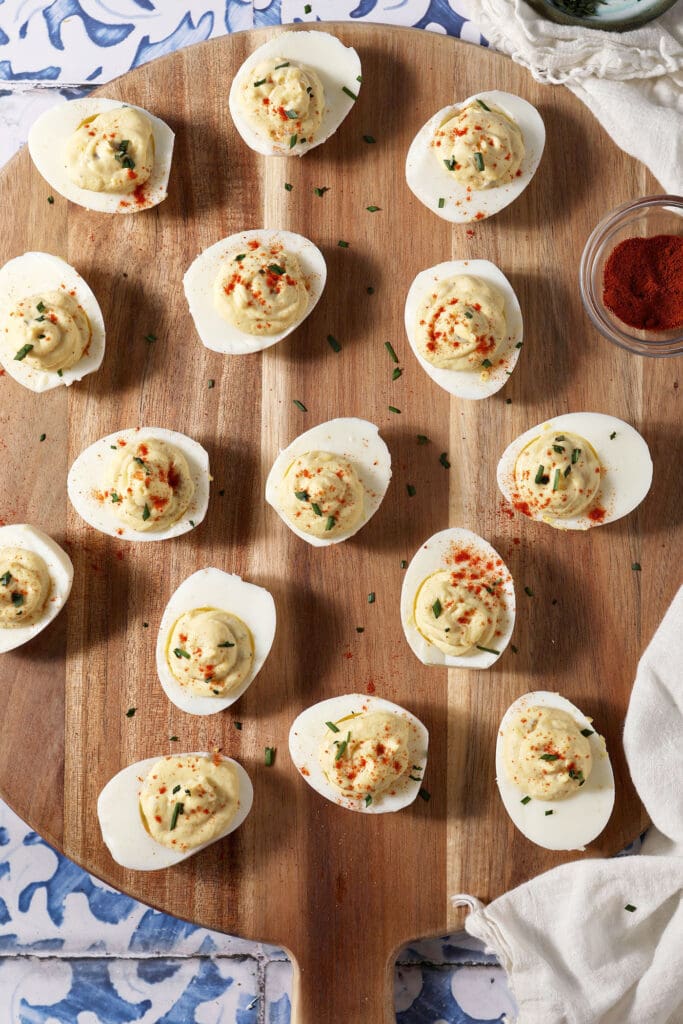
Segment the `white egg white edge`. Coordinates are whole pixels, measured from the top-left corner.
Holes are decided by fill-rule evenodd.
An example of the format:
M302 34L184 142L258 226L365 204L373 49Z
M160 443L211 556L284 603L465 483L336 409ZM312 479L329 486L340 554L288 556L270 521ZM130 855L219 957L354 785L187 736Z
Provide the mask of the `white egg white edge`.
M159 628L156 650L156 661L159 680L166 695L177 707L188 713L202 716L219 712L235 703L249 687L262 667L271 649L276 630L276 610L272 595L264 588L245 581L238 575L228 573L216 568L210 567L199 570L184 580L172 595L164 611ZM253 641L253 658L251 670L240 685L224 697L208 697L193 694L179 683L169 668L167 653L171 631L180 616L186 612L205 607L215 608L234 614L248 627Z
M208 507L210 478L208 454L200 444L182 433L159 427L124 429L101 438L83 450L71 466L67 479L67 492L71 503L84 521L101 532L121 540L144 542L157 541L181 535L195 528L203 521ZM94 497L93 491L108 491L107 469L115 454L110 448L115 445L121 451L117 443L119 439L135 444L151 439L164 441L178 448L186 458L195 487L193 498L188 509L180 519L164 530L140 532L131 529L119 519L108 501L100 502Z
M514 582L511 574L500 554L486 541L474 532L461 528L449 528L434 534L417 551L406 569L402 586L400 602L401 621L406 639L412 651L423 664L453 668L488 669L499 659L509 644L514 628L516 609ZM415 599L424 580L437 571L451 568L446 559L453 544L479 550L487 557L500 558L505 570L501 591L505 599L505 606L498 624L501 636L492 641L499 653L495 655L485 651L476 650L460 656L446 654L433 644L429 643L416 626L414 616Z
M601 413L583 412L565 414L552 418L524 432L505 449L497 468L497 481L501 492L511 504L514 490L514 468L520 453L532 440L549 430L573 432L589 441L596 451L606 472L602 479L597 499L607 512L602 523L594 523L584 515L565 518L557 518L542 510L534 510L532 518L561 530L585 530L617 520L633 511L646 497L652 482L653 466L648 446L643 437L629 424L615 417ZM616 436L610 440L610 435L615 432Z
M266 480L265 496L267 501L276 511L285 524L298 536L313 546L324 546L345 541L359 531L372 517L381 505L391 479L391 455L375 424L358 418L350 417L327 421L307 430L292 441L276 458ZM278 491L280 482L292 462L301 455L311 451L328 451L346 458L352 463L364 488L364 513L360 521L351 529L328 540L311 535L295 526L286 515L279 501ZM343 445L338 442L338 431L344 432Z
M175 136L169 126L162 120L143 108L120 101L97 96L72 100L47 110L33 123L28 136L28 149L35 166L51 187L67 199L92 211L107 213L135 213L159 204L166 198ZM154 163L150 177L144 184L145 206L138 206L128 193L102 193L80 188L69 179L63 156L66 142L85 118L123 106L128 106L146 115L151 122L155 146ZM130 205L120 206L122 200Z
M289 231L268 229L249 229L227 237L208 248L197 256L184 275L183 286L195 327L204 346L219 353L236 355L254 353L270 347L294 332L313 310L320 299L326 283L327 269L323 254L308 238ZM253 335L240 331L216 311L213 300L214 283L222 267L225 257L247 247L252 240L280 243L298 257L309 288L307 306L302 316L288 328L275 335Z
M250 812L253 801L253 787L249 776L241 764L230 758L223 758L235 766L239 780L239 806L236 814L224 832L215 838L188 851L174 851L155 841L145 829L139 809L139 795L144 779L153 765L166 756L162 754L127 766L110 779L99 794L97 805L98 818L103 839L114 860L125 868L141 871L155 870L170 867L194 855L213 843L221 840L234 831L242 824ZM213 756L205 752L175 753L176 758L195 756Z
M405 173L408 186L421 202L441 218L453 223L471 223L478 219L476 214L482 213L486 219L505 208L521 194L531 181L539 165L545 145L545 126L536 108L520 96L497 90L478 92L461 102L444 107L431 117L416 135L408 150ZM486 189L467 191L467 187L458 183L444 167L440 168L431 146L434 133L447 117L465 107L478 98L500 109L515 121L522 133L525 148L520 177L507 184ZM435 196L436 188L431 187L438 173L444 179L441 195ZM439 197L445 198L444 208L438 209Z
M358 97L360 90L361 63L357 52L344 44L336 36L320 31L303 31L289 30L274 36L255 50L243 63L233 79L229 95L229 107L236 129L250 148L265 156L300 156L326 141L339 127L356 102L342 90L345 86ZM314 70L320 79L325 93L325 108L321 124L312 143L296 143L291 149L287 143L278 143L257 133L242 113L239 100L239 84L244 76L259 63L273 57L281 57L295 61ZM342 76L334 76L333 69L343 68Z
M394 703L379 697L359 694L349 694L328 699L311 706L300 713L290 728L289 739L289 752L294 765L308 784L322 796L345 809L367 814L381 814L400 810L414 802L420 790L427 763L429 737L428 730L418 718L406 709ZM412 780L406 774L400 781L400 791L394 794L378 794L367 807L364 798L346 797L335 789L327 780L319 763L318 752L328 730L325 723L329 721L336 722L353 712L371 713L376 711L393 713L409 720L417 729L419 739L414 738L410 753L410 762L418 772L420 779Z
M459 260L440 263L419 273L411 285L406 300L404 317L406 333L413 352L422 367L431 379L448 392L463 399L478 400L486 398L500 390L507 382L517 363L521 349L517 346L523 342L523 326L521 310L514 290L508 279L496 265L487 260ZM440 368L433 365L420 353L416 339L417 310L424 296L437 282L458 275L480 278L503 295L507 334L505 341L496 355L496 361L506 359L505 365L491 367L487 380L482 378L482 370L453 370Z
M54 620L66 603L70 594L73 578L73 565L68 555L52 538L37 527L27 524L12 524L0 527L0 547L15 547L30 550L43 558L47 565L51 581L51 593L42 616L30 625L12 628L0 628L0 654L9 652L28 642Z
M547 849L556 850L582 850L605 829L611 815L615 798L614 777L604 741L589 718L569 701L556 692L538 691L525 694L514 701L503 717L498 732L496 746L496 780L502 801L515 826L532 842ZM588 739L593 765L591 773L584 784L574 795L561 800L542 801L533 798L526 804L520 803L526 794L508 780L503 755L503 732L517 712L525 707L554 707L569 713L582 729L590 729L594 732ZM570 809L577 812L578 828L571 828L575 835L569 846L561 835ZM545 815L548 810L553 810L553 815Z
M87 374L94 372L101 366L105 351L105 325L100 307L94 294L87 283L73 267L61 258L48 253L28 252L7 262L0 270L0 311L5 315L20 301L32 295L52 291L75 291L75 298L88 316L92 333L88 350L74 366L64 370L61 377L56 370L48 371L35 369L22 360L16 360L4 348L0 349L0 361L8 375L25 387L34 392L43 392L63 385L68 386L83 379ZM34 276L33 271L38 269L40 263L40 272Z

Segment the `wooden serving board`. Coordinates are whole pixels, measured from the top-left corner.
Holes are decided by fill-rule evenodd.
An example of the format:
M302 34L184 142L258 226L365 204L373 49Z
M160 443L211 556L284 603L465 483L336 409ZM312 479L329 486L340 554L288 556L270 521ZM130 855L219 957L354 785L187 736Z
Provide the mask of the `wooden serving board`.
M17 812L57 847L96 875L149 904L206 926L284 945L298 965L294 1019L300 1024L343 1018L351 1024L391 1021L390 969L396 948L409 939L454 928L460 919L447 897L462 890L488 900L544 870L580 855L554 854L533 846L514 829L499 800L494 781L494 743L499 718L515 696L534 688L558 689L593 718L608 740L618 795L611 822L585 856L613 854L635 836L646 821L625 766L620 734L637 660L674 592L675 535L680 509L674 406L677 362L633 357L599 338L582 311L577 276L580 252L593 226L615 204L657 190L651 176L613 145L586 109L565 89L542 87L512 62L491 52L429 33L344 23L333 30L362 55L363 85L359 101L337 135L302 159L261 159L238 138L227 110L228 85L242 61L271 31L238 34L175 53L106 86L104 94L142 105L165 119L177 133L169 197L158 209L135 216L101 216L54 198L23 150L0 175L1 261L30 249L54 252L78 267L100 300L107 327L107 354L101 371L69 389L36 396L2 377L0 519L36 523L68 547L75 564L74 588L66 611L38 639L1 660L4 711L0 791ZM528 426L570 409L607 412L633 423L649 441L656 470L648 500L627 519L586 534L564 534L503 511L494 469L504 447ZM121 766L152 755L217 747L244 763L255 784L254 811L237 833L172 870L142 875L117 868L101 841L95 810L98 791ZM404 157L415 130L443 104L492 87L519 93L537 106L548 129L547 149L533 183L511 207L474 227L448 225L418 203L404 184ZM182 291L182 275L198 251L234 231L261 226L291 229L313 238L329 261L327 289L314 313L291 338L260 355L229 358L205 350L195 334ZM278 630L272 653L258 679L231 712L195 719L170 705L156 679L153 647L167 597L188 573L213 564L270 588L278 606ZM189 433L209 450L214 481L207 519L192 534L160 544L126 544L98 534L79 520L66 499L66 469L85 446L108 432L135 425L161 425ZM399 619L400 566L428 536L449 524L474 529L499 549L514 575L519 600L514 645L488 673L422 667L406 646ZM432 736L425 785L432 797L394 815L366 816L343 811L308 788L289 760L286 737L293 718L311 702L352 690L372 692L406 706L424 721ZM523 309L526 344L507 388L484 403L450 399L419 368L404 337L402 304L416 272L450 257L491 259L510 277ZM279 447L313 424L343 414L375 420L392 451L394 478L382 509L362 532L344 545L314 550L294 536L264 502L264 479ZM386 341L393 342L405 373L394 383ZM277 747L275 766L264 766L264 746ZM336 355L325 341L330 332L342 343Z

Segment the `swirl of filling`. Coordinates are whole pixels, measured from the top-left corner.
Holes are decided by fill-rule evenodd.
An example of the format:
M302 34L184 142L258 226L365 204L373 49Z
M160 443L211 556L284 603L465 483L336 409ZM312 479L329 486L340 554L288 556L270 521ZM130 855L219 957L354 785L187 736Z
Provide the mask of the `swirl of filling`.
M0 550L0 628L14 628L30 625L42 615L52 590L52 583L47 564L41 556L29 549L10 547L5 547Z
M578 435L564 431L548 431L530 442L518 456L514 471L515 492L513 498L515 505L527 514L545 512L549 517L566 518L580 515L588 510L595 500L602 478L602 468L598 455L588 441Z
M391 788L411 768L409 747L410 725L406 719L396 714L382 711L374 711L352 716L336 723L339 732L334 733L329 729L319 750L319 762L328 782L343 795L351 797L375 796Z
M250 631L241 619L226 611L210 607L196 609L183 613L172 628L168 641L167 660L172 674L179 683L193 693L202 696L224 696L234 690L244 681L251 669L253 661L253 642Z
M245 251L226 258L214 283L214 305L220 316L231 323L239 330L252 335L272 336L290 327L303 316L308 304L308 293L305 279L297 256L276 245L267 248L252 242Z
M484 359L493 360L505 337L507 327L503 294L480 278L463 275L444 279L435 283L423 297L417 310L416 341L421 355L434 366L451 370L481 370Z
M496 631L501 609L500 597L496 589L484 585L481 581L460 580L452 570L444 569L432 574L423 581L415 597L414 616L416 627L425 639L447 655L458 656L464 655L476 647L491 647Z
M460 184L475 190L480 190L499 186L510 182L518 175L525 153L523 137L518 125L500 110L486 107L483 101L475 100L465 107L448 115L435 132L432 145L440 166L446 168Z
M4 348L16 359L42 371L67 370L80 360L90 344L92 330L88 316L72 294L60 290L47 292L20 300L7 314L2 327Z
M109 488L106 495L119 518L130 528L139 532L144 532L166 528L180 519L187 510L193 497L195 488L185 456L177 447L159 439L149 438L135 445L127 444L114 456L109 468Z
M218 837L226 830L239 809L239 779L233 763L216 755L212 757L192 754L177 756L168 755L153 765L144 780L139 795L139 807L144 826L153 839L164 846L181 851L193 849Z
M83 121L67 141L65 152L66 169L71 181L80 188L90 191L112 193L129 193L148 180L153 169L155 150L153 130L150 120L144 113L133 108L122 106L90 117Z
M293 136L300 142L312 142L321 124L325 108L325 98L322 84L316 72L309 67L285 58L270 58L245 72L239 86L239 104L243 115L255 133L274 142L283 143L288 147Z
M506 772L511 782L527 795L540 800L564 799L576 793L589 777L592 769L592 760L589 742L572 716L565 711L552 707L531 707L521 709L513 718L503 737L503 753Z
M294 526L319 538L332 539L339 533L344 533L356 526L363 515L364 505L364 488L353 465L349 460L333 453L321 451L311 451L298 456L287 469L280 484L280 500L282 511Z

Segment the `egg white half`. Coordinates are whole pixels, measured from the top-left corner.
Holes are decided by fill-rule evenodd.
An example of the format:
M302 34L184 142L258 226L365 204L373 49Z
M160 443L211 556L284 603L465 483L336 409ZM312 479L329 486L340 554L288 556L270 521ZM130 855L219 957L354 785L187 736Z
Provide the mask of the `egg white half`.
M159 679L166 695L178 708L190 714L207 715L221 711L236 702L251 684L265 662L273 643L276 625L276 611L273 597L266 589L243 580L240 576L209 567L199 570L184 580L170 598L162 617L157 640L156 661ZM237 615L249 629L253 643L253 658L251 670L239 687L224 697L212 697L196 695L180 684L169 668L168 657L172 629L182 614L200 608L214 608Z
M70 468L67 480L67 493L72 504L80 516L92 527L110 536L123 540L142 542L158 541L186 533L202 523L208 507L210 478L208 454L200 444L182 433L160 427L127 428L101 438L81 452ZM138 532L129 528L116 514L110 501L99 501L96 494L109 489L108 468L116 453L111 448L120 449L119 440L135 445L149 439L158 439L178 448L186 458L195 487L195 491L189 508L181 518L165 529L146 532Z
M453 223L468 223L490 217L508 205L520 195L528 185L536 172L545 146L545 126L536 108L521 97L498 90L478 92L461 102L444 107L431 117L416 135L408 151L405 170L407 184L420 201L439 217ZM525 155L520 168L521 174L510 183L481 190L471 190L457 182L451 173L436 160L431 144L435 131L446 119L478 98L502 111L516 123L521 131L525 148ZM439 209L439 201L442 197L445 201L443 207Z
M49 109L42 114L31 127L28 137L29 152L36 167L51 187L67 199L89 210L107 213L135 213L157 205L166 198L175 135L166 123L143 108L117 100L96 96L72 100ZM144 201L139 203L132 194L97 192L80 188L72 182L68 174L64 151L67 141L86 118L124 106L128 106L146 115L151 122L155 148L154 163L150 177L143 185L141 194Z
M472 669L488 669L497 661L509 644L514 629L516 606L513 577L501 557L490 544L474 532L460 528L449 528L433 535L417 551L406 569L401 592L400 609L401 621L406 639L414 654L423 664ZM448 655L426 639L416 626L414 612L417 595L425 579L437 571L453 568L448 559L454 548L473 550L487 559L501 560L501 566L495 568L495 574L503 579L500 590L503 601L497 630L501 633L492 640L492 649L498 650L497 654L477 649L460 656Z
M0 628L0 653L5 653L25 644L44 629L58 614L65 604L70 594L73 578L73 565L68 555L51 537L38 528L29 524L12 524L0 527L0 547L14 547L27 549L42 557L47 566L52 584L52 589L42 616L30 625L12 628Z
M647 443L633 427L615 417L600 413L584 412L560 415L529 429L517 438L507 447L500 460L497 470L498 486L505 498L514 506L514 468L520 453L535 438L550 430L573 432L589 441L595 450L606 473L603 478L595 500L590 507L597 505L605 509L604 520L596 522L584 514L575 517L561 518L554 517L544 510L532 510L532 518L561 530L585 530L614 521L628 514L642 502L650 489L653 473L653 466Z
M187 270L183 280L184 290L196 329L204 346L214 351L235 355L257 352L274 345L297 329L315 307L324 290L327 273L326 264L322 253L308 238L288 231L278 231L265 228L240 232L221 240L199 254ZM258 241L267 246L278 243L298 257L308 288L308 303L302 315L288 328L275 335L254 335L241 331L218 314L214 306L213 299L214 284L225 259L246 248L251 241Z
M343 91L344 86L357 97L360 91L361 62L357 52L351 47L347 47L336 37L326 32L289 30L279 33L260 46L244 61L233 80L229 95L229 108L237 131L250 148L265 156L300 156L326 141L338 128L353 107L355 100ZM288 143L279 143L257 133L242 113L239 102L239 83L259 62L279 56L309 67L316 72L323 86L325 97L325 108L320 126L312 143L298 143L290 148Z
M105 328L101 309L91 289L77 271L62 259L51 254L39 252L28 252L11 260L0 269L0 310L4 314L22 300L32 295L39 295L41 291L58 291L75 292L74 298L86 313L90 322L92 334L88 348L79 361L60 375L56 370L42 370L32 367L23 360L16 360L0 349L0 360L6 372L21 385L35 392L43 392L63 385L68 386L100 368L105 352Z
M343 541L357 533L377 511L387 491L391 477L391 455L375 424L358 418L351 417L331 420L317 425L295 438L277 457L267 477L265 493L266 500L278 513L283 521L295 534L314 546L325 546ZM289 467L297 457L311 451L326 451L344 457L352 463L364 490L364 510L361 519L353 528L337 535L332 539L318 538L299 529L288 519L281 506L278 493L281 480Z
M523 327L521 310L515 293L508 279L496 265L486 260L459 260L444 262L420 272L412 283L407 296L404 315L406 332L412 349L418 361L427 374L441 387L457 397L476 400L486 398L500 390L508 380L518 361L523 337ZM423 298L435 284L445 279L461 275L480 278L503 295L507 332L495 357L495 365L489 369L475 370L453 370L436 367L419 352L416 336L417 312Z
M595 730L591 719L558 693L545 691L537 691L522 695L508 708L500 724L496 745L496 779L501 798L506 810L516 827L529 839L536 844L550 850L582 850L603 831L611 815L615 798L614 778L604 739ZM524 793L508 779L503 756L503 743L505 731L518 711L534 706L553 707L566 712L573 717L581 729L592 729L592 735L588 737L592 761L592 771L585 783L573 795L561 800L531 800L523 805Z
M307 783L320 794L343 808L367 814L379 814L401 810L415 800L421 787L426 767L429 738L428 730L411 712L387 700L371 695L349 694L324 700L304 710L292 724L289 735L289 752L295 766ZM395 792L378 793L367 807L363 797L356 798L344 796L326 779L318 758L319 749L328 731L327 722L339 723L348 716L377 711L396 714L408 720L414 728L410 729L411 743L409 758L413 769L403 775L394 787ZM351 718L348 727L352 729Z
M237 762L229 758L223 759L231 762L237 772L239 780L239 806L235 816L224 831L214 839L190 850L182 851L171 850L153 839L144 827L139 805L139 795L143 781L150 769L163 755L159 755L127 766L110 779L100 793L97 804L97 812L103 839L114 860L122 866L133 870L147 871L170 867L185 860L233 832L242 824L250 812L253 801L253 786L245 769ZM177 757L200 756L212 756L204 752L177 753Z

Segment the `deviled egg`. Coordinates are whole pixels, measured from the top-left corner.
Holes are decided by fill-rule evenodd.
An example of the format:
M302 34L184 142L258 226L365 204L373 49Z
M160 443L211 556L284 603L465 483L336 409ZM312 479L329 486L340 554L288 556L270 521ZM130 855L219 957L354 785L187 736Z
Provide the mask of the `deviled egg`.
M357 418L339 418L318 425L300 435L277 456L266 481L266 499L295 534L315 546L323 546L346 540L360 530L380 507L391 478L391 455L375 424Z
M101 366L105 350L105 327L100 307L91 289L75 269L59 257L43 252L28 252L11 260L0 269L0 362L7 373L26 388L35 392L41 392L78 381Z
M44 629L57 615L69 598L73 577L73 567L69 556L52 538L36 527L26 524L12 524L0 527L0 653L5 653L26 643Z
M560 415L528 430L509 445L500 460L497 471L498 486L511 505L524 515L563 530L584 530L616 520L628 514L642 502L649 490L652 480L653 468L648 446L639 433L627 423L606 414L585 412Z
M126 868L143 871L165 868L177 864L234 831L244 822L252 806L253 788L247 772L238 762L215 753L193 752L149 758L130 765L118 773L105 785L98 798L97 811L103 839L115 861Z
M153 541L178 536L194 528L204 519L208 505L210 476L208 455L201 445L182 433L158 427L126 429L101 438L82 452L72 465L67 478L68 495L75 509L88 524L107 534L124 540Z
M327 32L289 30L278 34L256 49L243 63L232 82L229 97L229 107L237 131L250 148L266 156L299 156L324 142L335 132L352 108L360 90L361 66L357 52Z
M511 639L515 618L515 596L513 579L505 563L493 547L475 533L461 528L450 528L435 534L419 548L407 568L402 586L400 612L404 633L413 652L423 664L486 670L498 660Z
M464 399L483 399L500 390L507 381L517 362L522 344L523 328L521 311L513 287L498 267L486 260L462 260L443 262L418 274L410 287L405 306L405 328L412 349L422 367L433 380L448 392Z
M484 219L498 212L517 198L530 182L539 164L545 144L545 128L537 109L521 97L497 90L478 93L458 104L444 107L431 117L416 135L409 149L406 162L406 183L421 202L440 217L453 223L466 223Z
M93 96L70 101L45 111L30 128L28 139L29 151L35 166L53 189L69 200L90 210L109 213L134 213L155 206L166 198L175 135L166 123L142 108L116 100Z
M347 809L364 813L377 814L401 810L414 801L420 790L426 766L429 736L426 728L413 714L398 705L378 697L356 694L350 694L325 700L306 709L294 721L289 733L289 750L293 763L309 785L327 799Z
M291 334L313 310L324 289L327 271L323 254L309 239L292 232L262 229L244 231L226 238L206 249L194 260L184 276L183 285L195 327L205 348L227 354L247 354L267 348Z
M538 691L525 694L513 702L501 721L496 744L496 772L498 789L505 808L517 828L534 843L550 850L581 850L601 833L609 820L615 799L614 778L604 739L594 730L591 719L558 693Z
M165 693L176 706L190 714L207 715L220 711L234 703L248 688L262 667L270 651L275 634L276 612L272 595L263 588L216 568L203 568L185 579L170 598L162 617L157 640L156 659L158 676Z

